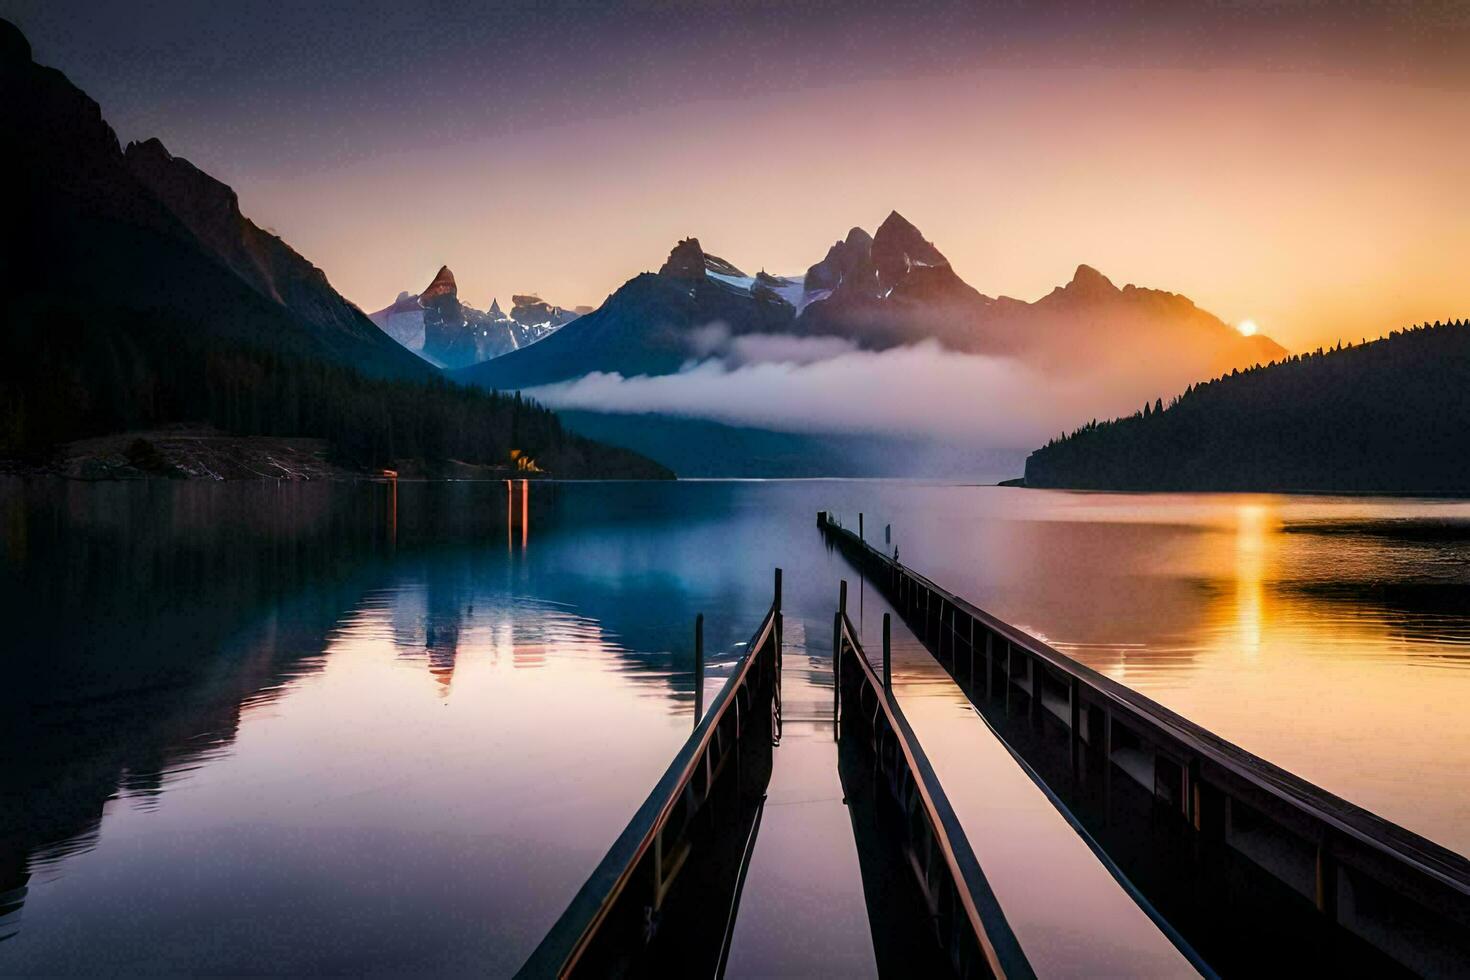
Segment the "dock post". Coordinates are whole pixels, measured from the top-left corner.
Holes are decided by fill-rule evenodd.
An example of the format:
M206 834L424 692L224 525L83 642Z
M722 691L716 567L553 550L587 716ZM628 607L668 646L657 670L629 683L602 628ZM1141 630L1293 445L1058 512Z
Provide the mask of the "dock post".
M891 523L885 525L884 541L886 545L891 544Z
M840 740L841 688L840 678L841 674L840 666L842 647L841 639L843 614L840 610L834 614L833 643L833 673L834 703L833 718L834 740Z
M949 614L948 624L944 626L942 635L947 636L949 645L949 658L950 668L954 668L957 662L958 631L957 626L957 609L951 604L948 608ZM945 608L942 604L941 609L941 619Z
M991 700L993 693L993 678L994 674L993 651L994 633L987 627L984 631L985 644L984 657L985 672L984 681L984 695L987 703Z
M1338 865L1334 854L1332 853L1329 834L1325 829L1317 843L1315 859L1315 903L1318 910L1329 922L1336 923L1338 919Z
M975 638L975 620L973 616L968 616L969 630L968 648L969 652L969 668L968 677L969 689L972 694L975 690L975 669L976 661Z
M957 662L958 631L957 626L957 608L950 604L948 608L949 616L948 623L944 627L944 633L948 638L950 667L954 668ZM941 606L941 617L946 607Z
M774 571L774 595L773 599L774 621L774 629L777 652L776 662L779 676L779 670L782 664L784 648L782 604L782 570L779 566Z
M889 691L891 687L891 651L890 628L890 614L885 612L883 620L882 648L883 652L883 684L885 691Z
M1071 676L1069 682L1069 704L1071 761L1074 777L1079 769L1082 745L1081 738L1081 699L1080 680L1075 676Z
M1040 659L1034 656L1030 656L1026 658L1028 669L1029 690L1031 701L1029 708L1029 716L1034 726L1042 725L1042 665Z
M1007 638L1005 657L1005 677L1004 698L1005 716L1009 719L1011 711L1011 690L1014 685L1015 679L1013 649L1012 645Z
M1203 830L1203 821L1201 812L1203 801L1203 790L1201 782L1201 765L1198 758L1192 758L1187 769L1188 791L1187 800L1189 807L1189 820L1195 831Z
M703 626L704 618L701 612L696 617L695 626L694 671L695 703L693 727L697 729L702 718L703 712L704 685Z
M952 671L957 665L957 651L959 642L958 623L958 609L950 604L949 609L949 620L945 630L949 644L949 661Z
M859 534L860 540L865 542L864 527L864 516L861 511L859 514Z

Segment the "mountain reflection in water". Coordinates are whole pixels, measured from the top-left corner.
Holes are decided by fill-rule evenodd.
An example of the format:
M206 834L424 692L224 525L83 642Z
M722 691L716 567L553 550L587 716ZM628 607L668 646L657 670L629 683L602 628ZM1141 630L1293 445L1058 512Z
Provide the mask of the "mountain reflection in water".
M5 640L0 702L0 938L0 971L513 971L553 921L651 787L692 723L692 618L704 612L712 679L766 610L772 565L786 568L788 634L829 635L838 579L854 573L823 547L813 523L817 509L866 518L870 540L890 521L906 564L1272 761L1463 853L1470 849L1470 746L1461 721L1470 691L1470 506L1458 502L1250 496L1078 494L878 482L619 484L101 484L0 480L0 605ZM953 709L953 690L912 682L910 714Z

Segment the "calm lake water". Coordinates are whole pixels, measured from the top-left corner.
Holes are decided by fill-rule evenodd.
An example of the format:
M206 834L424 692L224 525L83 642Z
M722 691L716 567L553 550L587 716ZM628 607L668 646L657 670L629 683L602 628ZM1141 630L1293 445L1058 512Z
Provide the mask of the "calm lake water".
M87 484L0 481L0 669L0 972L512 972L541 938L657 779L692 725L692 622L703 611L714 687L769 605L772 566L785 568L788 649L808 647L803 705L816 713L839 577L855 577L815 530L816 510L865 515L870 541L889 523L902 560L1006 619L1279 765L1454 849L1470 854L1470 504L1455 501L1253 496L1076 494L912 483L842 482L531 485L528 500L498 484L303 485ZM930 724L931 737L962 741L979 727ZM900 698L922 699L927 686L901 676ZM962 704L941 689L933 718ZM963 746L944 744L930 752L962 758Z

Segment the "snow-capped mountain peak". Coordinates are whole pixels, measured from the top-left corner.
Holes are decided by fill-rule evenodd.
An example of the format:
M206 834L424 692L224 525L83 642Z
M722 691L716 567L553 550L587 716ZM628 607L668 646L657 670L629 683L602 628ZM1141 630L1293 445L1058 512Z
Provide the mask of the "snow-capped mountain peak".
M370 315L370 319L401 344L436 365L453 368L464 367L517 350L546 337L580 314L548 303L533 294L515 295L510 315L505 314L495 298L484 312L460 302L453 273L444 265L421 294L402 292L393 304Z

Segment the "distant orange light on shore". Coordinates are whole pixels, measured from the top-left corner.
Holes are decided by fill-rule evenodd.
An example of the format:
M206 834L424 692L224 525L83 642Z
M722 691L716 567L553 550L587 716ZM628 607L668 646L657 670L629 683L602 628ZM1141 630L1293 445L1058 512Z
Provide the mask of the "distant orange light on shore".
M1237 329L1240 334L1247 337L1256 335L1259 328L1253 319L1246 319L1237 324Z

